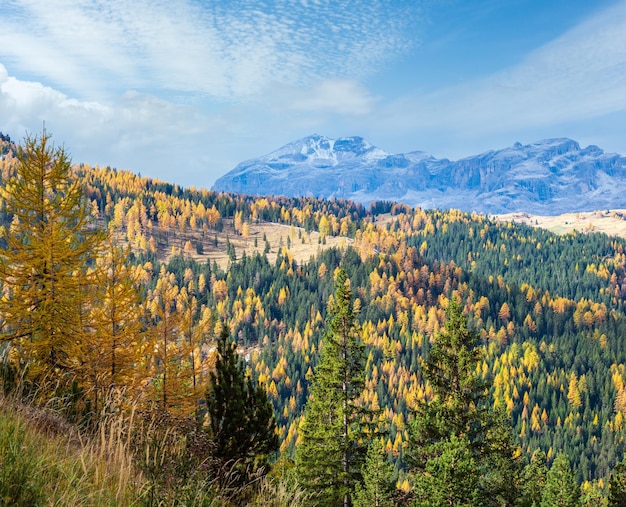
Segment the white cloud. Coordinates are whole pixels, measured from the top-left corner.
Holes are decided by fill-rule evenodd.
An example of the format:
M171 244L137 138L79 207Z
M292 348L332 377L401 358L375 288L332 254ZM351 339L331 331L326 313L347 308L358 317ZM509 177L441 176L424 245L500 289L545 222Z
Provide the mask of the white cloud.
M258 94L272 82L292 86L306 85L321 79L362 76L374 69L376 64L405 49L411 37L407 29L416 10L414 6L391 8L382 0L341 2L322 1L304 6L279 0L269 3L251 0L234 0L206 3L182 0L12 0L8 6L0 6L0 58L16 72L26 72L32 77L83 97L91 93L105 94L106 90L157 89L199 93L229 99Z
M144 94L129 92L110 103L76 100L40 83L21 81L9 76L0 81L0 130L19 140L24 134L39 130L44 121L55 139L69 147L75 161L103 164L140 171L162 179L180 180L172 169L182 159L189 163L191 171L199 169L193 157L185 158L187 154L198 146L203 146L203 138L211 133L210 121L189 107L178 105ZM0 64L0 79L7 71Z
M328 120L340 126L342 117L365 117L377 103L357 80L376 69L379 63L406 50L413 36L408 29L418 12L413 1L395 3L392 9L386 0L336 2L319 0L305 5L282 0L228 0L209 2L190 0L5 0L0 3L0 60L7 68L0 66L0 129L16 138L41 128L43 120L56 138L66 144L77 161L106 164L185 184L207 184L242 160L318 128L328 131Z

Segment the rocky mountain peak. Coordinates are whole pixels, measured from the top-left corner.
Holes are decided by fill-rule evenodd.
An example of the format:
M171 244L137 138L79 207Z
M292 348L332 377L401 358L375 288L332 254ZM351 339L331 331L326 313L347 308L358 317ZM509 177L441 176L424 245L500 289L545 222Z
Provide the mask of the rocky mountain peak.
M626 157L606 153L595 145L582 148L576 141L566 138L547 139L524 145L518 142L507 148L489 151L455 161L435 158L421 151L398 154L387 153L358 136L333 139L316 134L288 144L264 156L243 162L215 182L214 190L259 195L307 196L350 199L365 203L377 200L390 200L427 208L451 208L488 213L523 211L539 214L555 214L574 211L587 211L606 208L626 208L626 196L620 190L626 182Z

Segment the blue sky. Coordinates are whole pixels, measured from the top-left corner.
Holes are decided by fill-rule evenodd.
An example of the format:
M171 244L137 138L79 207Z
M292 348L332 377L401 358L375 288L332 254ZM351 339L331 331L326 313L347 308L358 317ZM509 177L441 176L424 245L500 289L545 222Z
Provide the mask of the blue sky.
M389 153L423 150L437 157L456 159L492 149L554 137L572 137L582 145L595 144L609 152L626 153L626 0L398 0L213 0L0 0L0 130L16 140L41 130L43 120L57 143L65 144L75 162L109 165L188 186L207 187L241 161L268 153L289 142L313 133L335 137L359 135Z

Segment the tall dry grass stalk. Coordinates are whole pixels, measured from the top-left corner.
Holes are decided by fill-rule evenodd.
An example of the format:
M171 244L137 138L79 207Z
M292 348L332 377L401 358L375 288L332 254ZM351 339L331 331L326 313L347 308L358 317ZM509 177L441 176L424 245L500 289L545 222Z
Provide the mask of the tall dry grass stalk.
M48 399L43 405L39 405L31 398L21 398L19 394L6 396L0 393L0 412L13 421L24 435L25 446L32 447L32 464L38 463L29 473L37 477L41 485L40 494L50 501L44 504L65 505L136 505L146 488L146 482L140 469L134 465L134 458L130 443L134 429L135 411L110 411L87 429L71 423L57 409L62 402L58 399Z
M82 428L70 422L55 409L62 402L53 399L43 406L0 394L0 426L16 434L4 444L0 434L0 466L3 462L3 449L9 449L14 468L10 470L0 468L0 472L20 482L10 505L117 506L256 507L298 507L305 505L307 498L292 477L266 477L263 470L243 470L238 462L219 463L211 459L213 443L195 421L178 419L164 412L140 412L133 406L121 405L118 394L114 394L101 415L89 425ZM24 449L18 453L10 449Z
M135 430L135 410L133 407L128 413L120 412L105 415L98 423L96 433L88 437L80 436L81 447L80 458L84 474L91 474L94 484L114 494L115 499L120 502L124 502L144 489L146 482L141 471L135 466L135 462L131 439Z
M301 507L311 504L311 496L302 489L296 480L283 477L277 477L265 476L261 482L257 493L250 503L250 507Z

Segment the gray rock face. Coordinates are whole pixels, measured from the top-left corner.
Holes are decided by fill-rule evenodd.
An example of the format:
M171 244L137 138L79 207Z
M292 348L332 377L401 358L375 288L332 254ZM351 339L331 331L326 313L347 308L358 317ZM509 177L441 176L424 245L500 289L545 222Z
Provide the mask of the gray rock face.
M344 198L366 203L377 200L395 201L425 208L453 208L484 213L502 213L521 211L537 214L552 215L568 212L626 207L626 157L616 154L608 154L594 145L583 149L573 140L564 138L550 139L527 145L516 143L511 147L487 152L456 161L438 159L419 151L402 154L388 154L359 137L332 139L317 134L289 144L265 156L243 162L215 182L212 190L257 195L309 196L325 198Z

